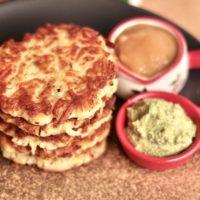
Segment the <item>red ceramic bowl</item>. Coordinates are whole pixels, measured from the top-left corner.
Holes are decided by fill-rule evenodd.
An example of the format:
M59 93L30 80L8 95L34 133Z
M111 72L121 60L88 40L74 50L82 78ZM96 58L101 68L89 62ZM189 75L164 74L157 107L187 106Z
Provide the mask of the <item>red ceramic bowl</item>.
M182 96L170 93L164 92L146 92L132 97L125 102L121 107L117 115L116 120L116 130L118 138L124 150L129 157L137 164L142 167L154 170L164 170L172 168L177 167L186 162L200 147L200 112L199 108L186 98ZM127 137L126 130L126 113L127 107L133 105L138 101L143 99L147 99L149 98L154 98L163 99L174 103L178 103L185 111L188 115L194 122L197 126L197 130L196 135L192 144L185 150L175 155L164 157L156 157L145 154L136 150L134 146L130 143Z

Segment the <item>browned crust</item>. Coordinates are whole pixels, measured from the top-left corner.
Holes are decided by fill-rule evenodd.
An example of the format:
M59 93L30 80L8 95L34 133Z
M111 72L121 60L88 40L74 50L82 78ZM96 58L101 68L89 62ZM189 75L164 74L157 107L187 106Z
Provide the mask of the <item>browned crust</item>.
M48 158L57 157L64 157L71 156L74 151L81 149L81 145L80 147L79 143L85 141L83 142L88 142L93 141L94 138L99 136L103 134L105 130L109 129L110 127L110 123L108 122L109 123L104 123L101 127L96 130L95 130L93 134L86 138L78 138L74 140L71 144L71 146L62 147L54 150L53 151L49 151L45 149L43 149L39 147L36 150L36 156L42 157L46 159Z
M89 148L83 151L82 151L80 155L87 154L88 154L92 157L90 158L94 158L94 156L92 152L93 148L97 148L101 146L104 142L105 144L106 146L107 144L105 142L107 141L102 141L97 143L96 142L95 146ZM57 173L61 173L68 170L70 169L60 171L51 169L50 171L50 169L46 169L38 167L37 164L29 164L30 167L35 168L35 167L39 169L44 172L53 172L59 174ZM15 163L17 165L22 165L20 164L16 161L15 160L11 160L11 162ZM73 157L68 155L67 156L63 156L60 158L68 158ZM72 167L75 168L79 166L77 166ZM0 133L0 137L1 139L1 135ZM1 145L1 141L0 139L0 143ZM82 164L82 166L84 165L86 164Z
M82 148L81 147L79 144L81 142L88 142L93 141L94 138L99 136L104 133L104 131L110 128L110 124L111 123L107 122L102 125L102 126L95 130L93 134L86 138L74 137L73 140L69 146L67 146L55 149L56 150L51 150L51 151L37 147L34 155L45 159L59 157L69 157L73 155L71 154L78 150ZM21 153L30 154L31 154L31 148L28 146L25 147L23 146L16 145L16 144L12 142L12 138L3 134L4 133L0 132L0 142L4 141L3 140L2 138L4 138L8 144L9 143L17 151Z
M47 24L42 27L38 28L34 34L26 34L21 42L17 42L13 40L10 40L1 45L0 50L0 108L7 113L11 113L16 110L23 110L29 117L29 122L34 123L31 119L40 114L52 116L61 123L67 119L73 110L80 109L93 106L99 90L108 84L109 81L116 77L117 71L116 65L108 59L109 53L102 48L102 42L99 38L99 33L90 28L77 26L70 24L61 24L57 25ZM16 69L16 64L24 51L35 50L34 58L36 67L43 73L55 73L53 69L49 69L48 66L52 59L51 55L38 55L37 52L40 48L40 46L35 45L31 47L27 47L27 43L33 40L38 41L44 41L47 37L49 38L48 43L44 43L45 47L49 47L53 43L57 41L58 34L57 34L56 30L61 30L66 32L71 40L75 41L77 40L85 46L79 49L76 45L72 45L70 49L66 52L65 48L55 49L54 53L60 60L63 72L68 76L70 72L75 76L74 72L71 68L72 63L81 58L86 64L89 60L93 60L96 54L100 54L103 56L93 62L93 66L86 71L86 75L83 77L78 77L80 84L86 85L84 91L76 93L71 89L68 90L63 98L59 98L54 102L52 102L49 97L53 94L54 80L46 80L37 78L24 82L16 81L16 86L19 88L8 98L4 93L10 84L10 80L9 75L14 73ZM38 85L44 85L44 90L37 96L38 102L35 102L32 98L34 92ZM26 66L26 59L22 65L21 63L20 70L22 76ZM70 57L74 60L71 64L65 60L66 57ZM87 52L86 56L84 58L85 52ZM66 80L66 84L69 85L69 84Z
M61 133L57 135L48 136L46 137L39 137L38 134L36 136L35 132L25 132L32 128L32 126L35 127L37 126L30 124L23 119L22 118L18 118L20 121L21 119L21 124L16 124L18 125L17 126L10 124L3 121L4 120L0 118L0 123L2 123L4 125L6 123L7 129L6 127L5 132L10 131L8 130L13 130L15 135L14 136L14 137L23 138L27 136L27 135L31 135L35 137L40 138L41 141L57 141L64 142L68 141L70 137L69 134L65 133ZM81 128L82 128L83 132L86 132L89 125L96 123L99 120L104 117L108 115L108 114L114 106L115 101L115 97L113 97L109 99L110 100L105 99L106 103L102 113L101 113L98 111L91 119L87 119L82 123L80 127L78 127L75 129L74 130ZM38 126L37 125L38 130L46 129L45 128L45 126L42 127ZM25 131L24 132L24 127L28 127L29 128ZM75 121L78 119L70 119ZM19 128L17 127L19 125ZM22 126L20 125L22 124Z

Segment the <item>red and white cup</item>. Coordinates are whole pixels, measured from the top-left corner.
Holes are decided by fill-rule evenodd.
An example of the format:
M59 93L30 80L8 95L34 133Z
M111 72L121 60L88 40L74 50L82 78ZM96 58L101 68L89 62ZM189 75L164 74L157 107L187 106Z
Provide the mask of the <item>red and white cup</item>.
M127 69L123 64L119 62L119 84L117 93L120 98L126 99L134 94L138 92L147 91L157 90L171 92L175 93L179 93L184 86L187 80L188 76L189 69L194 68L200 68L200 50L188 51L186 40L182 34L177 28L170 24L160 19L154 18L140 17L138 18L133 18L122 22L115 27L113 29L110 33L108 39L111 43L115 44L115 42L119 35L126 29L132 26L140 24L146 24L155 26L160 27L166 30L172 34L177 39L178 47L178 51L177 56L171 65L158 74L153 77L149 79L146 79L137 75L133 72Z

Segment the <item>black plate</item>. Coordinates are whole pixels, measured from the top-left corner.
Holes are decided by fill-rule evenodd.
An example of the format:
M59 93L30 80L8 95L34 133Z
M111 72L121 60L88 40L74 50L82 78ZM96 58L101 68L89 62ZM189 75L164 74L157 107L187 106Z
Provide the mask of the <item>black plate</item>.
M123 19L140 16L149 16L160 17L145 10L126 5L126 4L119 2L119 0L22 0L18 1L13 1L5 3L0 5L0 43L10 38L20 39L25 32L30 32L35 30L39 26L47 22L57 23L62 22L68 22L76 23L82 25L87 25L92 27L96 29L102 33L107 36L110 30ZM190 74L189 79L185 87L181 93L189 98L194 102L200 106L200 71L196 70L191 70ZM190 50L200 48L200 44L198 40L182 29L178 27L183 33L187 41Z

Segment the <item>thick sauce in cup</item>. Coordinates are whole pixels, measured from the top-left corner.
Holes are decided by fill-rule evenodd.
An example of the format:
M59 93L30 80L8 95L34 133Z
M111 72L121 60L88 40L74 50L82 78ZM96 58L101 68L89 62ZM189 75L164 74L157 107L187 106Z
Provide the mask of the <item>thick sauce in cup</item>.
M135 25L127 29L120 34L116 41L115 46L117 55L121 63L127 68L133 72L138 75L146 78L150 78L154 76L169 66L173 62L177 55L177 41L175 37L169 32L159 27L154 26L150 25L141 24L139 25Z

